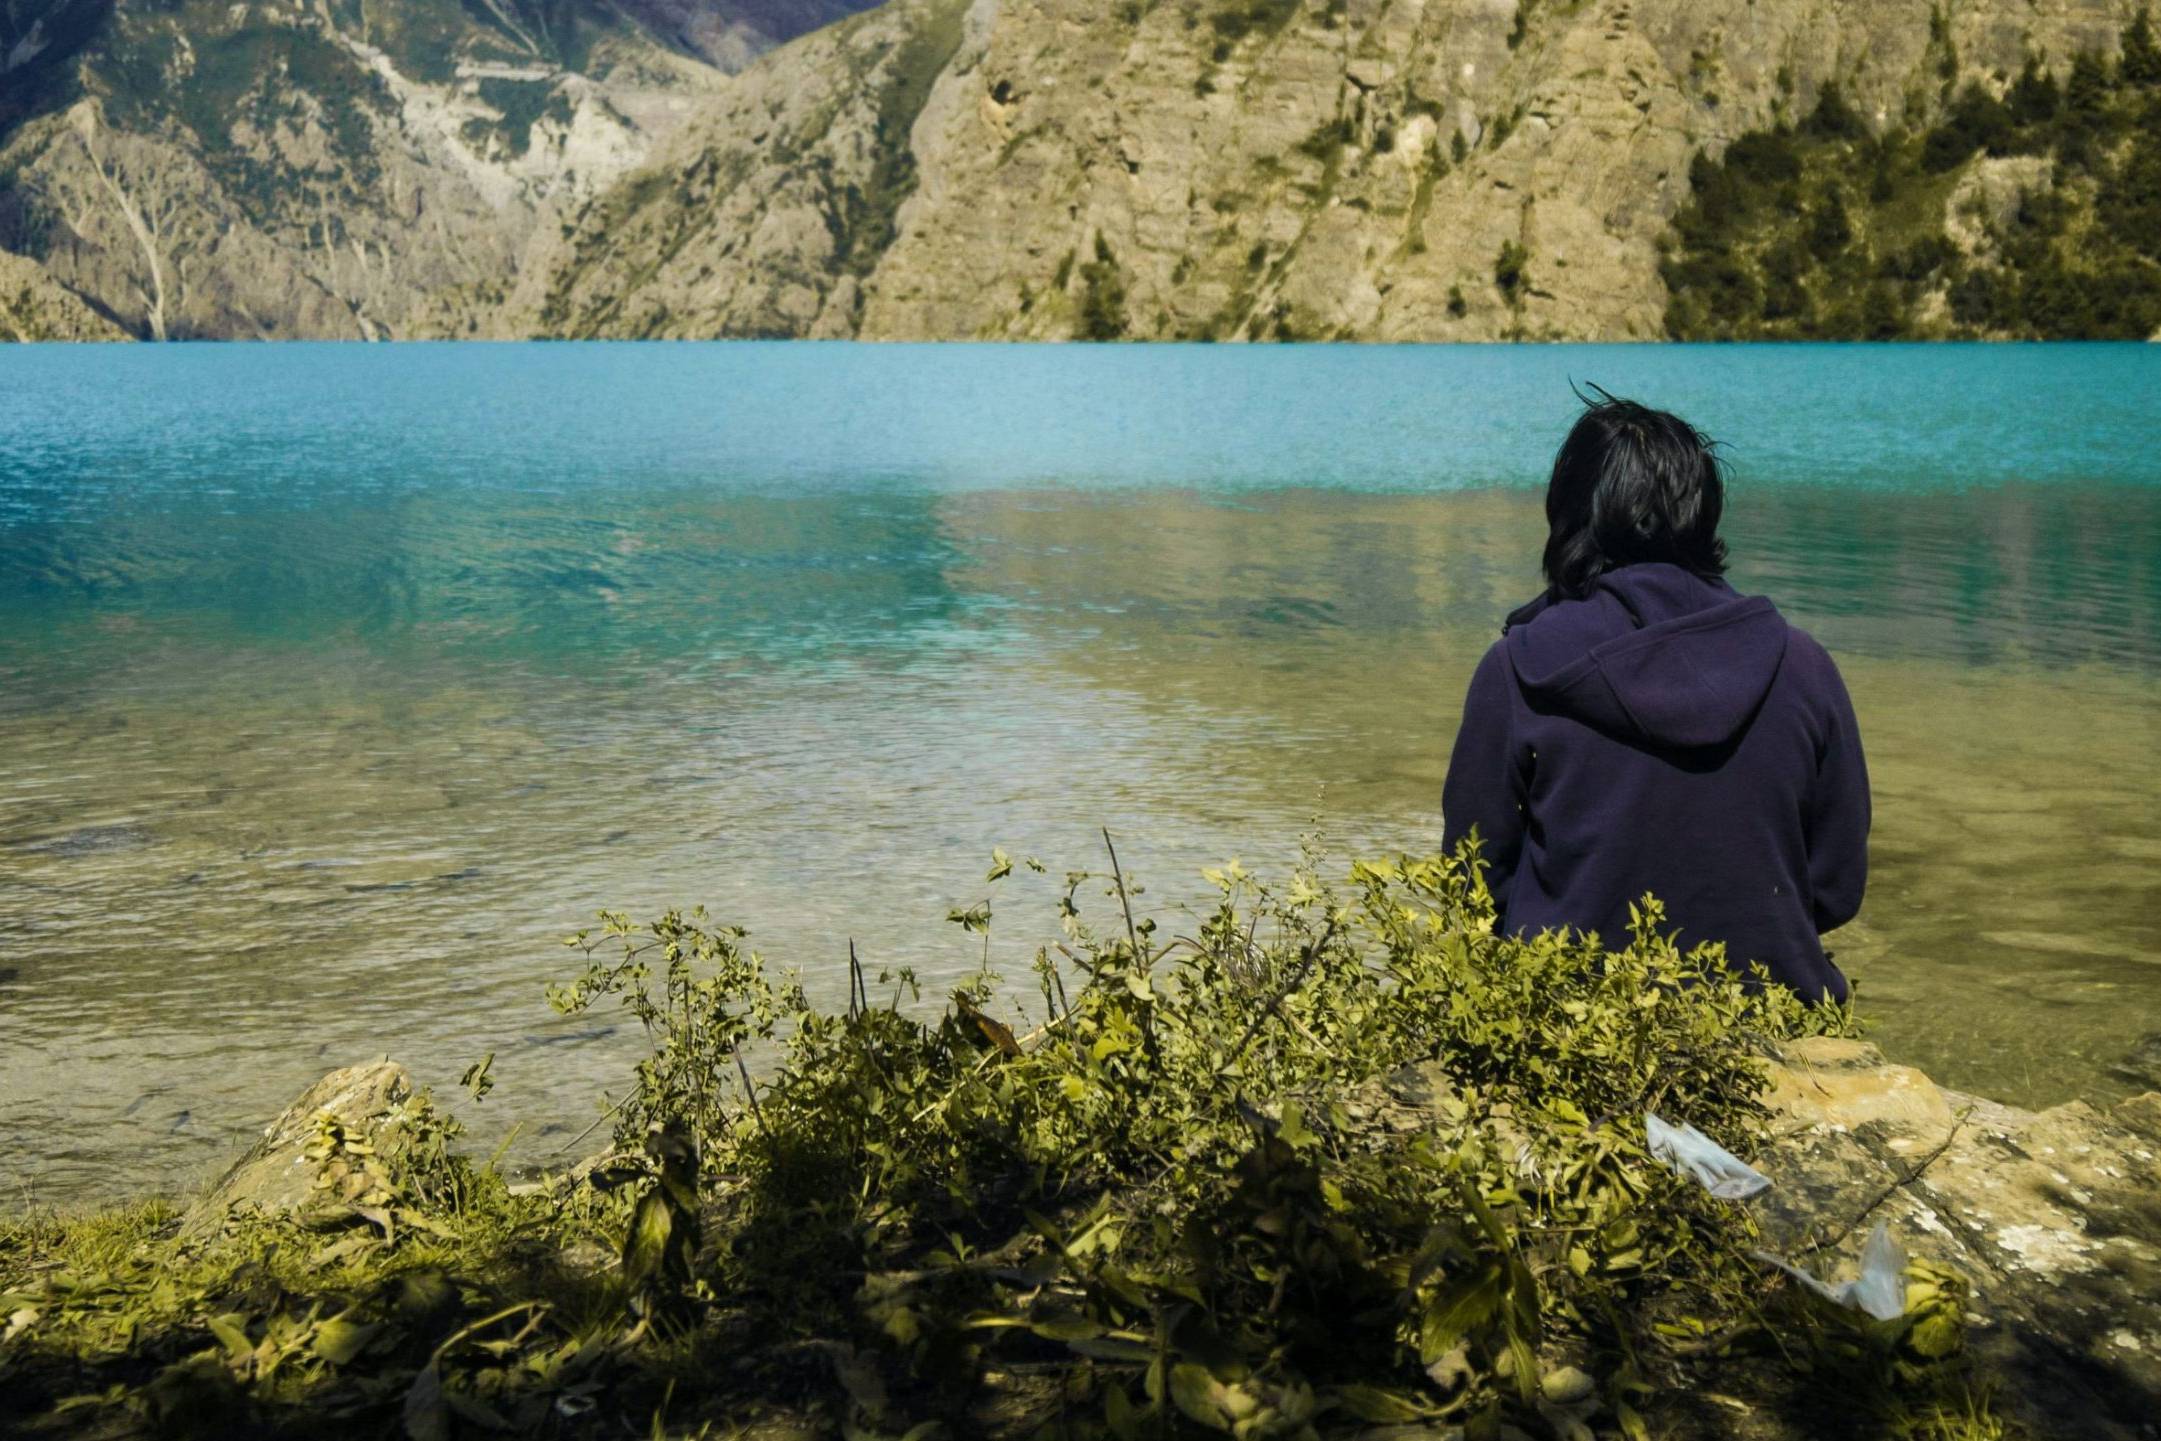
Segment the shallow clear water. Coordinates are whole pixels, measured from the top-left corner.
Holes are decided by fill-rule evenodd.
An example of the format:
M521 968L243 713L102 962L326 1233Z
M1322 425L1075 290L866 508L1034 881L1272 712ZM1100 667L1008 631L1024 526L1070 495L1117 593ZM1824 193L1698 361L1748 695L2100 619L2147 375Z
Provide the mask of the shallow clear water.
M1504 612L1534 590L1542 473L1572 414L1571 378L1679 409L1731 444L1735 573L1831 646L1854 691L1877 784L1876 876L1862 918L1833 941L1887 1047L1953 1084L2032 1104L2121 1091L2107 1067L2161 1022L2161 448L2161 349L2146 347L997 348L715 345L0 349L0 1184L58 1202L193 1180L323 1068L388 1051L440 1087L492 1048L500 1089L468 1118L484 1139L515 1114L531 1160L569 1142L627 1066L636 1038L549 1014L541 986L571 968L558 938L597 908L703 903L829 991L851 935L869 960L950 978L981 958L944 912L977 899L991 846L1091 866L1106 823L1162 908L1194 895L1202 863L1284 863L1316 814L1338 853L1430 846L1461 687ZM1052 914L1048 888L1001 894L992 963L1029 954Z

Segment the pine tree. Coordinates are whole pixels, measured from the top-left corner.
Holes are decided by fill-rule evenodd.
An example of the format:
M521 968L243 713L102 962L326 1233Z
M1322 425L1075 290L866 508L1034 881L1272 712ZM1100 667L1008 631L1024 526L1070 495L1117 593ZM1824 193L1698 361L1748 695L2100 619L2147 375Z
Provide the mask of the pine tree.
M2145 86L2161 85L2161 46L2157 44L2148 7L2142 6L2123 33L2121 41L2120 78L2126 84Z
M2054 118L2061 100L2060 88L2052 75L2035 58L2029 55L2019 76L2010 89L2007 100L2013 121L2020 126L2042 124Z

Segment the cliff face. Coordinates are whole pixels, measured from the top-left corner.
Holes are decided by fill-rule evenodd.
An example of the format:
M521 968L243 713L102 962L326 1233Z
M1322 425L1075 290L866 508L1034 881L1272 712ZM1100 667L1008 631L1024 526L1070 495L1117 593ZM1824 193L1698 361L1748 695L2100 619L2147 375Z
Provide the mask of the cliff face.
M718 68L851 7L841 0L404 0L0 0L0 246L36 259L48 279L127 331L147 337L385 337L469 332L498 308L535 232L630 169L725 78Z
M1661 243L1690 193L1690 162L1748 132L1808 114L1832 82L1874 132L1931 124L1967 81L2000 90L2031 54L2059 67L2080 51L2112 52L2136 7L2127 0L1984 0L1951 8L1806 0L899 0L766 57L613 192L579 206L574 226L503 324L563 335L857 335L876 338L1655 338L1667 333Z

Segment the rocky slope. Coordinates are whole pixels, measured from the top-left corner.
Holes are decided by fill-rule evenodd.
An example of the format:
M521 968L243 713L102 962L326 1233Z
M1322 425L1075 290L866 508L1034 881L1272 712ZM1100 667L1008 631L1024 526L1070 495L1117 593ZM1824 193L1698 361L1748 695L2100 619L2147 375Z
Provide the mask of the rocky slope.
M90 307L80 297L55 281L39 264L25 257L0 252L0 340L17 342L111 340L126 339L125 332Z
M597 192L633 166L741 61L773 42L853 8L848 0L52 0L0 0L0 247L32 257L53 284L127 331L144 337L383 337L465 332L498 305L531 240L565 206Z
M898 0L765 57L614 191L580 206L573 230L521 286L501 328L570 336L847 335L881 338L1652 338L1667 334L1668 291L1660 266L1698 154L1718 155L1738 136L1810 114L1833 81L1872 133L1934 125L1968 82L2001 93L2031 55L2060 70L2080 51L2114 53L2136 8L2129 0L1983 0L1946 8L1821 0Z

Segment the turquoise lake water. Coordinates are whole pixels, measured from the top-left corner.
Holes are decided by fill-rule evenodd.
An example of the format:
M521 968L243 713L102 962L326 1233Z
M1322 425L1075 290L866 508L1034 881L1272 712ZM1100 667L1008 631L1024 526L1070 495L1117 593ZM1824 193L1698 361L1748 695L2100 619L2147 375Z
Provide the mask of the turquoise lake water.
M1205 863L1285 867L1316 816L1336 855L1437 844L1439 789L1465 680L1505 611L1535 592L1542 480L1583 381L1683 412L1729 445L1735 583L1770 595L1834 651L1855 695L1877 787L1876 873L1862 918L1833 940L1887 1049L1950 1083L2032 1105L2132 1088L2113 1068L2161 1014L2161 347L1032 348L734 345L0 348L0 1185L58 1203L194 1180L324 1068L389 1051L440 1088L492 1049L499 1090L467 1117L483 1141L516 1115L527 1160L567 1145L628 1068L636 1037L548 1012L541 987L572 968L558 939L598 908L704 903L835 998L846 944L939 981L974 969L981 951L942 917L979 897L991 847L1094 866L1106 824L1172 931ZM1053 924L1050 887L1001 891L992 960L1021 961Z

